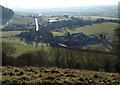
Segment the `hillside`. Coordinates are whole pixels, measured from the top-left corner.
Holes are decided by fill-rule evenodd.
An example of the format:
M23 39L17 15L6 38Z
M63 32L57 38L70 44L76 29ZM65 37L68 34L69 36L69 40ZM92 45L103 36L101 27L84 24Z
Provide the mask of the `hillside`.
M93 84L98 85L98 84L101 85L120 85L120 74L116 73L109 73L103 72L91 71L83 70L67 69L62 69L54 67L52 68L35 67L16 67L7 66L3 67L0 67L0 70L2 70L2 80L0 80L1 81L3 82L3 85L10 84L10 83L14 84L12 83L17 83L21 84L19 83L25 84L25 83L27 84L25 85L34 83L36 85L40 84L41 85L64 85L62 84L67 85L95 85Z
M0 19L3 21L1 22L0 23L2 23L2 25L6 24L12 17L14 14L13 10L12 10L8 8L6 8L0 5L0 12L3 12L1 13L0 14L3 14L1 15L0 15Z

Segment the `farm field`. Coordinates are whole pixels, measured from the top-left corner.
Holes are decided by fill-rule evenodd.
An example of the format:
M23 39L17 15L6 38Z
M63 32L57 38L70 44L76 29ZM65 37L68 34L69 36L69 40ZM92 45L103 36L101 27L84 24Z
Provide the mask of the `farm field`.
M11 37L15 37L15 35L17 35L21 33L23 31L4 31L0 32L2 35L1 37L7 37L5 38Z
M53 36L63 36L64 34L65 33L57 32L52 32Z
M24 25L28 23L29 22L33 22L31 23L35 24L34 20L35 19L30 17L19 15L15 14L12 19L9 23L12 24L23 24Z
M68 29L67 31L71 33L77 33L82 32L86 34L86 35L90 35L102 33L107 33L106 37L109 38L109 39L115 37L113 36L114 34L114 30L116 26L117 28L118 24L116 23L104 23L100 24L93 24L92 26L88 25L90 26L80 27L79 27L75 29L71 30Z
M112 40L114 38L114 34L115 32L114 31L117 26L118 28L118 24L116 23L104 23L100 24L95 24L82 27L78 27L73 29L67 29L66 27L65 31L67 31L72 34L74 33L78 33L82 32L87 35L91 35L103 33L107 33L106 38L110 40ZM54 36L61 36L65 34L62 32L52 32Z
M5 38L1 41L4 42L6 42L12 44L16 49L15 53L11 56L13 56L16 57L24 53L29 52L33 52L41 49L42 48L40 43L38 46L38 47L37 49L35 45L26 44L25 42L19 40L19 38ZM46 44L43 44L44 48L42 49L47 50L47 48Z
M62 69L54 67L50 68L38 67L26 67L28 66L23 67L19 67L3 66L5 67L0 67L0 69L2 72L2 80L0 80L3 84L4 85L12 83L13 85L14 83L21 84L32 84L39 85L37 84L46 85L46 84L49 85L53 84L58 85L64 84L67 85L74 85L72 84L77 85L75 84L80 85L120 85L120 74L118 73L110 73L104 72L90 71L84 70L68 69Z
M107 19L110 20L108 19L117 20L118 18L107 17L95 16L90 16L92 20L97 20L95 19L102 18Z
M16 52L11 56L14 56L15 57L27 52L39 50L41 49L41 44L37 46L39 47L37 49L35 45L26 44L25 42L21 41L20 40L18 37L15 36L19 34L23 31L2 31L4 32L0 32L2 33L2 38L3 36L2 41L2 42L6 42L11 44L16 48ZM43 43L44 49L46 49L46 45L44 44Z

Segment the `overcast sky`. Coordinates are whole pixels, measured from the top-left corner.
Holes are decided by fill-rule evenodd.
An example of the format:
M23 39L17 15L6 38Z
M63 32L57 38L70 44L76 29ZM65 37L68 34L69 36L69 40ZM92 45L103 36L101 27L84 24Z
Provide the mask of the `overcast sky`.
M0 5L2 5L9 8L15 9L19 8L17 9L32 9L30 8L34 9L47 8L59 8L63 7L61 8L65 7L69 7L82 6L89 6L93 5L91 6L96 5L117 5L119 0L0 0Z

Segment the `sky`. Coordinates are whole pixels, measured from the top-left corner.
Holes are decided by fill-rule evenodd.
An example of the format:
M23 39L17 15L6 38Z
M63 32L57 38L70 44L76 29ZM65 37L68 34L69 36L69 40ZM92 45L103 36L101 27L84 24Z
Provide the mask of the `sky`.
M103 5L118 5L118 1L120 0L0 0L0 5L10 8L15 9L32 9L30 8L34 9L38 9L42 8L40 9L45 8L57 8L72 7L84 6L88 6Z

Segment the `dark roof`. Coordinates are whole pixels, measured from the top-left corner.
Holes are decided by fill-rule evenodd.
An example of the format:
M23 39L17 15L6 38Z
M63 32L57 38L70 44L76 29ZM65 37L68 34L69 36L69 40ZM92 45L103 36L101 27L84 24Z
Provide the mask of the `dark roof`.
M70 34L73 35L86 35L83 33L73 33L75 34Z

